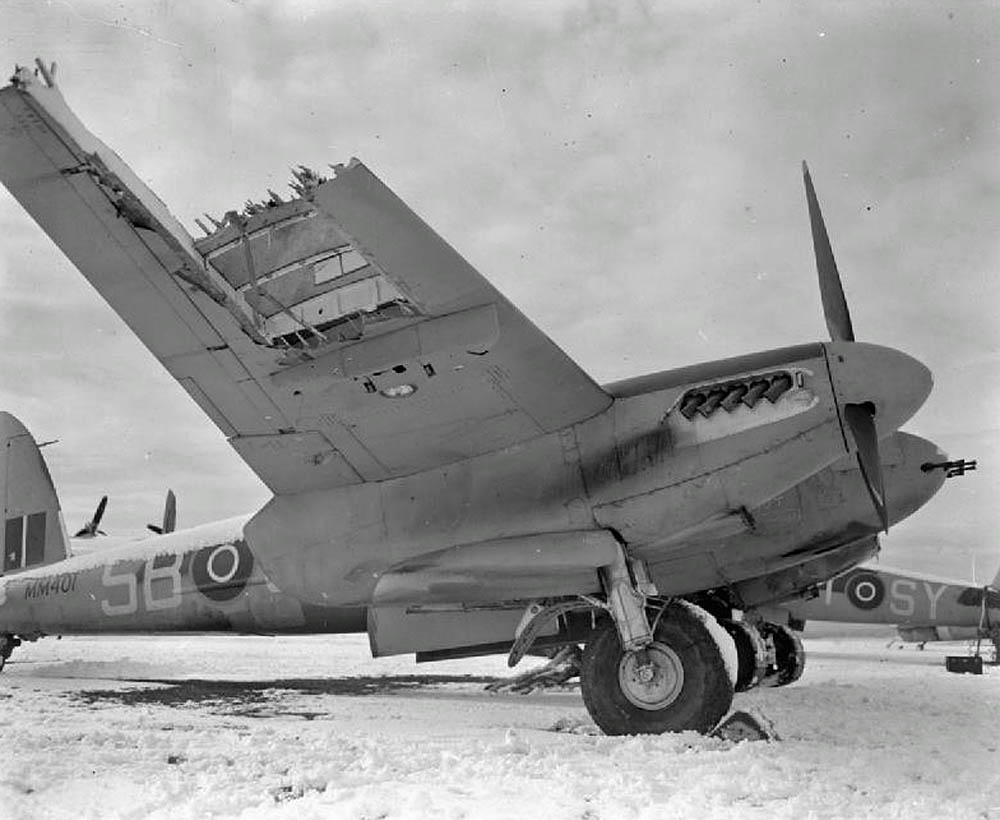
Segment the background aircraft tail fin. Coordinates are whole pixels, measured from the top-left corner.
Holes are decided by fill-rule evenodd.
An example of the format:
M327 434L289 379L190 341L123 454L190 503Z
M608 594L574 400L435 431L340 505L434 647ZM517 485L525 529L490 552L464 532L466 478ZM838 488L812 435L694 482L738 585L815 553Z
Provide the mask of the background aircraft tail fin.
M1 574L10 574L61 560L69 555L67 538L60 511L60 505L47 466L36 442L21 422L10 413L0 412L0 498L3 504L3 521L0 527L0 548L2 552Z

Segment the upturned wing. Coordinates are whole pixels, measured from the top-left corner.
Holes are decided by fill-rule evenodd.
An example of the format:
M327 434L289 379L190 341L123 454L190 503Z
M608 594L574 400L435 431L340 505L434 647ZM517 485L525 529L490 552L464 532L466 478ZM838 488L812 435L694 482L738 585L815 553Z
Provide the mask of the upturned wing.
M286 493L389 478L442 465L549 433L602 411L612 400L591 378L357 160L336 168L330 180L303 169L296 173L296 196L286 201L276 195L214 221L204 238L195 241L121 159L85 128L64 102L48 70L42 65L35 73L21 67L0 95L0 180L224 433L241 456L274 492Z

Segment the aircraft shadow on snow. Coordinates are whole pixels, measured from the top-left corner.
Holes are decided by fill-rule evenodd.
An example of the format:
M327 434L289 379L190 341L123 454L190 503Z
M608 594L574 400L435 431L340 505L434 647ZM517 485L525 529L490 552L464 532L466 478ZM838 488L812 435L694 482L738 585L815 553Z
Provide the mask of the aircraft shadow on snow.
M141 706L158 705L176 707L203 706L243 717L272 717L276 714L301 716L309 719L328 714L324 711L314 712L281 708L281 698L288 695L306 695L361 696L411 694L439 687L474 684L481 687L501 682L501 678L472 675L392 675L388 676L356 676L337 678L296 678L261 681L242 681L199 679L180 680L143 678L122 680L129 683L159 684L153 687L83 690L72 696L90 705L112 705Z

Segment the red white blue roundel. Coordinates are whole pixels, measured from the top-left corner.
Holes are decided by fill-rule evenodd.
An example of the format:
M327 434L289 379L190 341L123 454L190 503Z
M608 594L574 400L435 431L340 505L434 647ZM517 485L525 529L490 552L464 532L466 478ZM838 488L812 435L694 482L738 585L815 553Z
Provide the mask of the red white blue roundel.
M885 595L885 589L882 581L876 574L863 572L855 575L848 581L845 592L851 604L860 609L865 610L875 609L883 602Z
M244 589L253 567L253 555L244 541L234 542L202 548L195 553L192 560L192 577L199 591L211 599L218 601L229 601L237 597Z

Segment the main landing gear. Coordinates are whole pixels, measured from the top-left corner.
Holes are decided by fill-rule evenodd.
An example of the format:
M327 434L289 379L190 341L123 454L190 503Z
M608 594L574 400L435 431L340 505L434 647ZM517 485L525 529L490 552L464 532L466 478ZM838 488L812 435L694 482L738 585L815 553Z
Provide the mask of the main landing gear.
M605 596L602 600L588 596L545 604L537 601L527 608L507 662L513 666L526 654L543 628L555 618L568 616L576 610L600 612L588 634L573 633L572 642L586 641L579 672L583 701L594 722L609 736L683 731L712 732L731 708L734 694L759 686L785 686L801 677L805 658L801 642L788 627L764 621L758 616L738 621L722 617L732 614L727 606L711 606L718 619L705 609L683 599L660 599L640 563L629 559L622 549L615 564L600 569Z
M735 653L731 639L705 610L681 600L665 602L652 597L656 592L639 562L630 562L622 549L615 564L601 569L609 618L601 618L586 644L581 667L581 689L584 703L594 721L607 734L616 735L691 730L705 733L711 731L728 711L732 702L736 672Z
M628 650L613 619L602 619L586 644L580 674L583 700L593 720L605 733L616 735L691 730L703 733L711 732L730 709L734 692L744 692L758 686L775 687L787 686L802 677L806 655L799 637L787 626L761 621L755 625L746 621L720 620L721 630L708 612L686 601L675 600L649 610L651 617L650 642ZM730 677L729 664L735 666L735 680ZM732 644L726 647L727 632Z
M728 711L732 703L733 687L718 638L708 627L704 610L682 601L673 601L657 610L649 644L630 650L623 647L617 626L610 620L603 620L586 645L581 670L581 687L584 703L594 721L607 734L616 735L691 730L703 733L710 732Z

